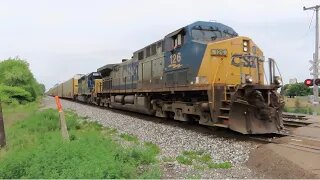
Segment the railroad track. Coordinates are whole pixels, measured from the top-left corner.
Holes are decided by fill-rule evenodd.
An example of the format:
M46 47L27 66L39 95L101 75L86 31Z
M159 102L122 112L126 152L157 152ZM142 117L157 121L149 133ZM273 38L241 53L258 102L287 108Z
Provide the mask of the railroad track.
M304 122L300 120L287 119L283 119L284 124L285 126L296 127L302 127L312 124L311 122Z
M270 143L285 147L292 149L296 149L296 150L308 152L316 154L320 154L320 139L315 138L313 137L296 135L288 134L283 133L285 134L276 134L272 137L262 137L250 136L249 139L266 144L268 144ZM291 140L285 141L287 142L277 141L282 137L287 137ZM313 142L313 144L317 144L315 145L305 144L303 143L304 141Z
M288 129L286 129L290 131L285 131L282 133L278 134L274 134L271 138L269 137L254 137L250 136L250 139L264 143L270 143L278 145L284 147L297 150L315 154L320 154L320 139L308 136L303 136L299 135L291 134L291 131ZM299 114L284 113L283 116L283 122L286 128L287 127L292 127L294 128L307 126L314 123L314 122L310 121L309 117L307 115ZM284 142L279 139L282 137L286 138L286 141ZM305 142L310 142L308 143L303 143ZM319 126L314 126L317 127Z
M309 119L306 115L300 114L293 114L283 113L283 122L285 126L292 127L303 127L311 124L313 123L307 120Z
M320 154L320 140L310 137L305 136L293 135L288 131L284 130L282 133L278 134L251 135L244 135L224 129L220 131L218 129L214 129L214 134L218 137L228 138L236 140L245 141L249 140L254 141L261 144L270 144L268 143L274 144L288 148L315 154ZM212 134L212 127L202 126L194 126L189 124L176 122L174 121L168 122L164 120L158 118L140 114L123 111L119 110L110 109L108 110L114 111L118 113L124 113L129 115L138 117L142 119L148 119L152 118L156 121L161 122L171 123L172 125L187 129L192 129L200 133L208 134ZM285 126L297 127L306 126L312 124L306 121L309 119L304 115L288 114L284 114L283 117ZM314 142L314 145L307 144L303 144L304 141L310 141ZM288 137L289 141L285 142L282 142L281 139ZM105 109L99 106L91 105L95 107ZM89 105L88 103L83 105Z

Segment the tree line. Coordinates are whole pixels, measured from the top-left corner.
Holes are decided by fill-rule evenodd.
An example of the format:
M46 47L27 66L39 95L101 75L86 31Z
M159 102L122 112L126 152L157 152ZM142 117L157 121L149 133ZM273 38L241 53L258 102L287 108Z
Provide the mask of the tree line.
M4 60L0 62L0 100L5 103L12 104L12 103L17 104L26 104L24 103L35 101L37 97L43 95L45 91L45 86L37 81L34 76L30 70L29 65L26 61L17 57L15 58L11 58Z
M290 84L286 84L282 87L281 92L282 95L290 97L300 96L304 96L313 95L313 89L307 86L302 82L300 83Z

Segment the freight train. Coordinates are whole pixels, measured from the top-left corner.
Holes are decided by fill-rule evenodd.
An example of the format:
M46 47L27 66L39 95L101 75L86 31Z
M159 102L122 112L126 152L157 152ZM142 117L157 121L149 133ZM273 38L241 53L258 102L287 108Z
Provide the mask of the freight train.
M195 121L202 125L224 127L245 134L279 133L283 128L282 111L284 104L281 96L277 91L282 84L281 77L276 75L275 61L271 59L268 60L269 71L265 71L264 65L266 61L260 48L248 37L239 36L232 28L220 23L199 21L180 28L161 39L145 47L134 52L131 59L123 59L121 63L115 64L108 64L87 75L78 75L68 81L50 89L47 94L53 96L58 96L105 107L137 112L180 121ZM266 79L269 79L269 83L265 83Z

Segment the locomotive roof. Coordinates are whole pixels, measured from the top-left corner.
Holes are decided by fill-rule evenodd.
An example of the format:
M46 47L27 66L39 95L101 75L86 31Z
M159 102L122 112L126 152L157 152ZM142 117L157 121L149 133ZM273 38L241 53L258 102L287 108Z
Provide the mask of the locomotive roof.
M99 72L109 69L107 70L112 70L113 67L119 64L108 64L102 67L97 69L97 72Z
M193 23L183 27L165 36L164 39L161 39L150 44L138 50L133 53L134 55L136 54L147 47L153 44L162 43L163 40L168 37L171 37L179 33L183 30L185 30L189 31L190 34L192 30L192 29L217 30L229 34L233 35L238 36L238 35L234 29L228 26L221 23L215 22L199 21L197 21ZM102 75L103 76L110 73L116 65L120 65L118 64L109 64L97 69L97 72L100 72Z
M119 64L108 64L102 67L97 69L97 72L100 72L102 76L106 76L106 74L108 74L112 71L113 67L114 67Z
M216 22L208 22L202 21L198 21L196 22L195 22L187 26L190 29L192 29L196 27L208 28L220 30L224 32L227 32L231 34L235 34L238 35L236 31L232 28L224 24Z
M182 30L187 29L189 31L196 28L197 29L210 29L217 30L231 34L238 35L234 29L228 26L221 23L213 22L199 21L197 21L191 24L181 28L165 36L166 37L171 37L181 32Z
M164 38L171 37L177 34L186 28L190 33L192 29L208 29L219 30L219 31L234 35L238 35L236 31L232 28L228 26L221 23L216 22L202 21L197 21L193 23L178 29L178 30L175 31L166 35ZM161 39L159 40L154 42L134 52L135 53L136 53L142 50L148 46L152 44L154 44L163 41L163 39Z

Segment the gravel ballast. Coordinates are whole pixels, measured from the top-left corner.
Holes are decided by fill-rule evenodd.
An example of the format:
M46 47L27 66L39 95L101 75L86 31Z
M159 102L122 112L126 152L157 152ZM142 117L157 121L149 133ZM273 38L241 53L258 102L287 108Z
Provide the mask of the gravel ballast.
M231 162L233 167L229 169L208 169L202 170L194 168L191 166L182 165L177 162L162 162L162 168L164 172L163 178L189 178L193 177L200 178L254 178L261 177L254 172L247 168L245 164L249 158L249 153L258 146L256 143L248 141L244 141L232 138L227 138L216 136L213 132L211 133L205 132L203 133L193 129L192 126L198 127L195 125L188 125L188 129L181 126L184 122L176 122L173 120L160 120L151 116L137 115L134 113L127 113L119 111L110 110L78 103L67 100L61 100L62 105L65 110L70 109L74 111L79 115L83 117L87 117L89 121L96 121L106 127L117 129L120 133L127 133L137 136L140 140L155 143L161 148L160 160L163 157L170 157L174 158L180 155L184 151L204 151L210 154L212 158L215 162ZM50 97L45 97L43 100L43 106L46 108L56 108L54 98Z

